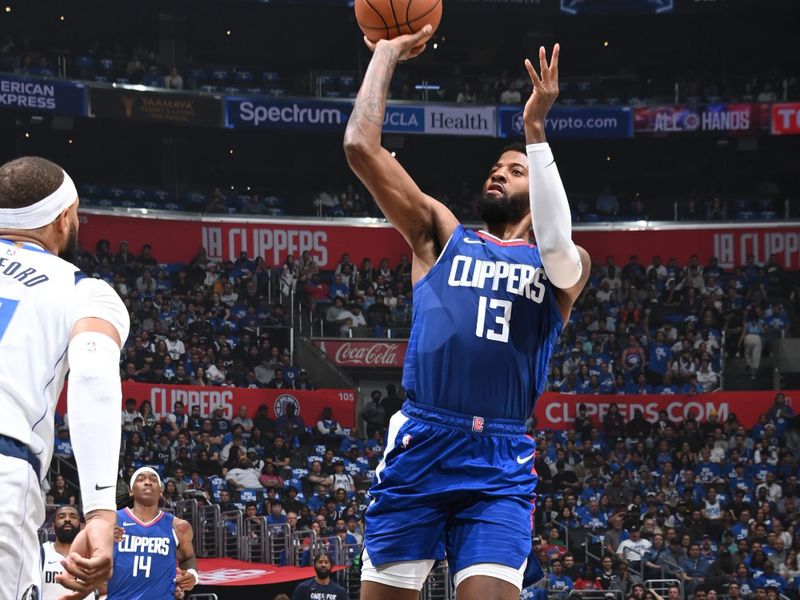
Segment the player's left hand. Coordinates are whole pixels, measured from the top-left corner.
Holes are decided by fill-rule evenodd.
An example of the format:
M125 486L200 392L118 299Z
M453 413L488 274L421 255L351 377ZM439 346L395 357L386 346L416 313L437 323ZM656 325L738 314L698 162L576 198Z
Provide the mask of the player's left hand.
M525 64L533 85L532 93L524 108L524 121L527 135L529 129L540 128L544 131L545 118L559 94L558 79L558 62L560 51L560 45L555 43L549 64L546 51L543 45L539 50L539 58L541 77L537 72L530 60L526 59Z
M195 577L190 573L181 569L178 567L176 572L177 574L175 581L176 587L178 587L185 591L190 591L196 584Z
M117 519L116 512L109 510L97 510L87 515L87 524L78 534L72 544L70 554L62 562L65 571L56 577L56 581L66 588L78 593L65 597L71 600L83 597L110 579L113 571L113 543L114 529Z

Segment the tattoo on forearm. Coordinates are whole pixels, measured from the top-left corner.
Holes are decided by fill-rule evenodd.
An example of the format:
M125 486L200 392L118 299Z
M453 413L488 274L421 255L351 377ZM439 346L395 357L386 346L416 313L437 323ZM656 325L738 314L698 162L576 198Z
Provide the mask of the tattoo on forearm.
M387 97L391 80L398 58L398 52L392 47L379 47L370 63L349 120L348 128L352 134L354 129L365 134L380 135L385 113ZM370 125L377 127L377 130L371 129Z

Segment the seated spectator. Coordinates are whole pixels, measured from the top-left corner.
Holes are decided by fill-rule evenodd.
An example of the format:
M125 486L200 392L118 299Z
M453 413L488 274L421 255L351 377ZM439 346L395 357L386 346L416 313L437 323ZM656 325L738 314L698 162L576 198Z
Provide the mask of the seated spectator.
M164 87L171 89L181 90L184 86L184 81L177 68L178 67L173 66L170 71L170 74L165 77Z
M256 489L262 487L259 479L260 475L256 469L252 468L249 460L246 455L240 455L237 462L237 466L229 470L225 477L225 481L233 490L250 489Z
M325 444L330 448L338 449L341 445L342 439L345 435L337 421L332 417L332 409L329 407L324 407L321 419L317 421L316 425L315 436L321 443Z
M284 480L276 471L275 463L268 462L263 465L259 479L259 484L265 488L273 488L282 490L284 486Z
M340 458L334 462L334 473L329 476L328 482L331 489L335 492L340 489L346 492L355 492L355 484L353 478L344 471L344 464Z

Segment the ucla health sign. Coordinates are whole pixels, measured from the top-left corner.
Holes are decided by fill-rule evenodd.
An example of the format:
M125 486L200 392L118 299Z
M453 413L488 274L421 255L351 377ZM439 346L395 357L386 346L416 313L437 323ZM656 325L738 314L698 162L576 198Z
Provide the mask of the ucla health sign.
M589 107L575 108L553 107L546 119L546 135L554 139L579 139L596 138L600 139L633 137L633 121L631 111L628 107ZM498 112L498 137L524 137L523 106L500 106Z
M85 116L87 112L86 90L83 84L59 80L26 78L5 74L0 74L0 108L76 116Z
M323 101L263 98L259 97L229 97L225 101L225 124L227 128L253 128L262 129L320 131L336 132L344 130L352 110L352 103L348 101ZM425 108L408 105L389 105L386 111L383 131L390 133L423 133L425 126Z
M496 108L492 106L430 104L425 106L425 125L424 132L428 134L476 136L496 137Z

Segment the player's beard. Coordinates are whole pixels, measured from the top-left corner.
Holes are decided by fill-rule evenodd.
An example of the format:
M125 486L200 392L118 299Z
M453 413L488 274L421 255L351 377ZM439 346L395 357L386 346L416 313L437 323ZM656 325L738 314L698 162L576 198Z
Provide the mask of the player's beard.
M510 195L504 194L500 197L483 194L478 201L478 211L481 218L487 225L500 225L510 223L516 223L522 220L529 210L529 195L526 191Z
M62 543L71 544L80 531L80 528L74 527L70 530L66 530L62 527L60 528L55 528L55 534L58 541Z
M319 579L327 579L330 575L330 571L331 573L330 567L320 567L316 565L314 567L316 574Z
M78 226L71 226L68 235L65 247L59 251L59 257L68 262L75 264L78 257Z

